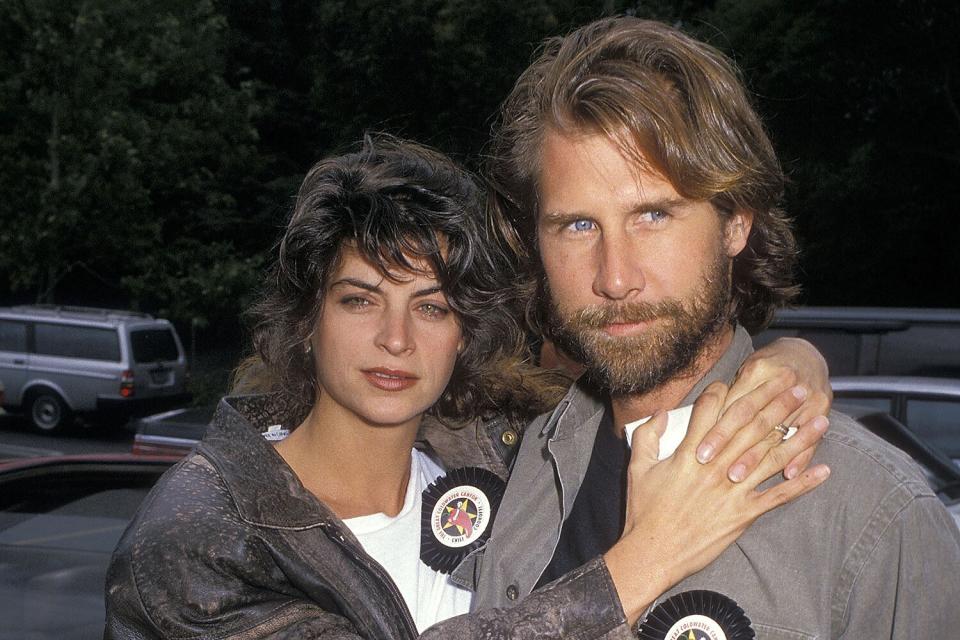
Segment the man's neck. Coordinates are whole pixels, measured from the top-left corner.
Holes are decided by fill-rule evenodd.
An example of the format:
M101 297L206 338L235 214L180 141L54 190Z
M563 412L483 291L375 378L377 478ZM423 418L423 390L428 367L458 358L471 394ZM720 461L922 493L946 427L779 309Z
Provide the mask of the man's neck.
M727 326L704 348L686 371L646 393L613 397L611 401L613 420L615 431L619 434L624 424L649 416L659 410L667 411L676 408L683 399L703 376L712 368L729 347L733 339L734 331L732 327Z

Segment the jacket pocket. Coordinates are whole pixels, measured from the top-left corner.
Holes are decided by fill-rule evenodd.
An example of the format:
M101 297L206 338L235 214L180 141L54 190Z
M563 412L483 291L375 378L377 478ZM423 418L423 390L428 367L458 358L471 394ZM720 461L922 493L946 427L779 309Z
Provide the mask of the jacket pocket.
M756 633L756 640L817 640L820 636L795 630L778 627L765 624L754 623L753 626Z

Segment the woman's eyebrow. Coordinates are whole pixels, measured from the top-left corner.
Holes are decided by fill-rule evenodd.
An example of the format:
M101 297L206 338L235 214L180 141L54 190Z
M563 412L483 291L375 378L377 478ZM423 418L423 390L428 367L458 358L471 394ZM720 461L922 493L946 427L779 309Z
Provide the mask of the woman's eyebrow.
M358 279L349 277L345 277L333 282L330 286L331 289L338 286L345 285L349 285L375 293L382 293L382 291L378 284L374 284Z
M383 293L379 284L374 284L358 279L349 277L345 277L333 282L330 286L331 289L338 286L347 285L353 286L361 289L375 293ZM441 286L437 285L418 290L414 293L412 297L422 297L431 295L443 291Z
M442 287L438 286L435 286L423 289L422 289L414 293L413 297L420 297L432 295L439 292L442 292Z

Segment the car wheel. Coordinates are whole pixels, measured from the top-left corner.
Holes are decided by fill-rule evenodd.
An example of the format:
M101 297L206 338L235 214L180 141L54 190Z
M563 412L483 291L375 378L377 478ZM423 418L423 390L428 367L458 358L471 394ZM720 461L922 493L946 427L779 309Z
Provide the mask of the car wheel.
M32 396L29 403L28 416L35 430L48 434L60 433L66 430L72 419L72 412L59 395L55 392L48 390L41 390Z

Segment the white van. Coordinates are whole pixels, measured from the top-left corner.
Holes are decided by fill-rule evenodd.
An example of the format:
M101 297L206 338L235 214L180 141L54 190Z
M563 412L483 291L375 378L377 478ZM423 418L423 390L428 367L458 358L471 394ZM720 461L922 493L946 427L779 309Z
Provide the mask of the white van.
M119 422L131 417L189 403L190 395L186 390L187 362L181 342L172 324L143 313L83 307L30 305L0 308L0 377L5 387L4 407L13 410L23 410L36 430L47 433L59 432L71 426L74 413L97 413L101 420Z

